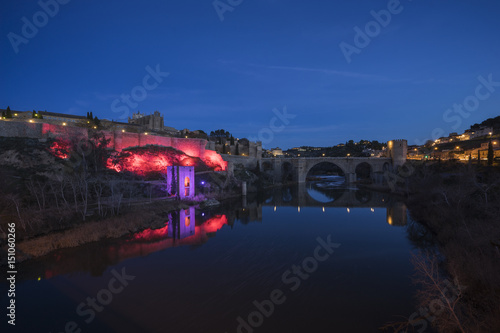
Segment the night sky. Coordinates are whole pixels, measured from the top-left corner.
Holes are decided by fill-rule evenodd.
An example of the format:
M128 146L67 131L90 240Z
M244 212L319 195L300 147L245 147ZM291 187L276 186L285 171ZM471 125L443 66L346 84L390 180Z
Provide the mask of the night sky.
M500 114L500 84L482 89L482 99L472 112L445 114L446 110L476 94L480 76L500 83L499 1L429 0L374 1L276 0L224 0L217 2L218 12L212 0L144 1L60 0L59 9L49 6L52 16L41 14L42 7L35 1L0 1L1 25L0 108L10 107L15 110L39 110L84 115L89 111L102 118L125 121L133 112L151 113L157 109L165 116L165 125L185 129L209 131L224 128L240 138L263 139L265 148L277 147L288 148L302 145L329 146L352 139L387 140L406 137L411 145L433 138L433 129L441 128L444 134L463 131L472 124ZM368 23L370 37L355 39L357 26L364 34ZM36 33L24 26L34 22L40 26ZM126 102L120 98L133 92L137 98ZM339 45L347 45L351 53L347 58ZM280 119L275 114L283 114L284 107L291 116ZM370 12L382 12L377 23ZM56 0L41 0L50 4Z

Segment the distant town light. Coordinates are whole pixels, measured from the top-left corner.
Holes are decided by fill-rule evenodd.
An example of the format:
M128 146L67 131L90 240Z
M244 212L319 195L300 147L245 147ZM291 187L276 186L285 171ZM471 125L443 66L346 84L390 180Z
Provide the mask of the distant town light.
M458 146L456 146L457 151L459 149L461 148Z
M124 128L123 130L122 128L122 132L125 132Z
M14 116L18 116L17 112L16 114L15 112Z
M348 208L347 207L347 212L350 213L350 209Z
M371 212L374 212L374 208L371 208Z
M65 126L67 125L66 122L63 122L62 125Z
M148 132L145 132L145 135L148 135Z
M97 129L97 126L93 126L94 129Z
M490 137L492 134L492 132L489 132Z

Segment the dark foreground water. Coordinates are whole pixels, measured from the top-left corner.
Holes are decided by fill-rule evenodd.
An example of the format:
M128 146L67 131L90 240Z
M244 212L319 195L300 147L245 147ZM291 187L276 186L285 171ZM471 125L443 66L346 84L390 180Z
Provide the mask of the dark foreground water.
M412 247L406 236L407 211L404 205L388 195L352 189L338 188L334 178L330 183L310 184L306 187L274 189L257 198L249 198L212 210L187 210L165 217L166 224L163 229L143 232L117 240L101 242L59 252L19 265L16 298L17 310L15 332L296 332L374 332L388 322L408 317L415 311L415 287L412 283L413 267L409 260ZM6 304L6 293L1 293L2 305Z

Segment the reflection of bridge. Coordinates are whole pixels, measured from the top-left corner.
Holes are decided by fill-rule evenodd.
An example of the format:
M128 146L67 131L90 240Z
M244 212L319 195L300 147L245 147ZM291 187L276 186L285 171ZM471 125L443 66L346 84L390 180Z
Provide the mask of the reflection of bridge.
M359 190L338 189L327 191L321 194L329 200L324 202L314 199L309 192L314 189L304 183L299 183L298 186L278 188L268 194L271 198L266 201L267 204L276 206L329 207L363 207L368 208L383 207L387 207L390 203L392 199L387 193ZM316 188L315 191L323 192Z
M387 158L367 157L332 157L294 158L263 158L261 161L261 171L270 173L276 181L280 182L290 176L292 181L301 183L306 181L307 175L312 168L321 163L329 163L338 166L344 174L347 182L355 182L357 170L362 165L369 167L371 180L381 180L385 170L394 167L402 166L406 162L407 148L407 144L406 140L394 140L388 142Z
M300 211L300 207L317 207L328 208L332 207L343 208L387 208L387 223L394 226L403 226L407 224L407 209L405 204L386 193L367 191L359 189L355 190L343 189L328 190L324 191L325 197L331 199L329 202L322 202L312 198L309 192L312 188L306 187L305 183L299 183L299 186L277 188L268 194L268 198L264 204L265 205L279 207L297 207Z

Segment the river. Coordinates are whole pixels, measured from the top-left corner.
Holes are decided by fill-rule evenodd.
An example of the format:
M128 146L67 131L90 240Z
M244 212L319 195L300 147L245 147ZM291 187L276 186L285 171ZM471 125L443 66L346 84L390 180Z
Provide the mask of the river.
M407 236L408 213L404 204L389 195L346 187L333 178L300 186L270 189L263 194L233 201L213 209L197 210L193 208L165 216L165 228L148 230L119 239L103 241L71 249L60 250L43 257L19 264L16 291L16 332L115 332L316 332L325 330L333 332L374 332L388 322L409 317L416 309L416 286L412 284L413 267L409 259L413 248ZM7 295L2 295L2 305Z

